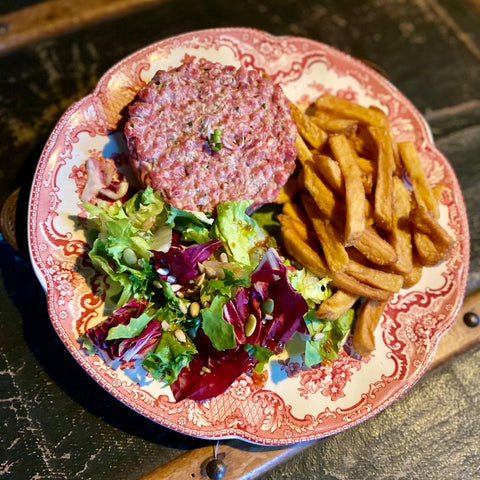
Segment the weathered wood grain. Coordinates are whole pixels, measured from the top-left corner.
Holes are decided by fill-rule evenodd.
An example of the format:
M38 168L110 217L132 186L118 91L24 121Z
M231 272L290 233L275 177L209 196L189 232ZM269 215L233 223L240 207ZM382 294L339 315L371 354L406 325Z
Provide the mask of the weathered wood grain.
M0 52L14 49L26 44L79 28L87 24L127 13L132 10L148 6L159 2L159 0L49 0L0 16L0 23L2 27L0 31Z

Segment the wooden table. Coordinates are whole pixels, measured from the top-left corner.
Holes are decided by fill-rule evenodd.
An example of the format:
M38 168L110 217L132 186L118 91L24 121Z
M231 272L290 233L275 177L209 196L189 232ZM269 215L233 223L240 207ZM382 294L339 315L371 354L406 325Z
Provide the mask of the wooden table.
M0 148L0 204L18 187L19 195L16 222L17 249L0 238L0 309L1 475L13 479L136 479L162 465L155 478L203 478L199 463L213 451L213 443L180 435L141 417L107 394L77 365L58 338L49 321L44 295L29 264L25 236L26 210L29 189L38 157L51 129L68 105L91 91L100 76L118 60L141 47L165 37L190 30L220 26L251 26L279 35L294 34L321 40L380 67L397 87L410 98L429 121L438 146L452 163L462 187L469 216L471 240L471 259L467 293L472 293L480 287L480 10L477 1L391 0L385 2L248 0L241 2L218 2L214 0L111 0L78 2L53 0L45 2L20 1L28 10L18 11L0 10L0 122L2 137ZM224 478L301 479L469 479L480 478L480 365L479 330L467 328L460 322L441 351L446 357L401 399L376 417L344 432L305 447L280 450L228 441L220 443L219 452L226 455L227 472ZM466 309L479 308L473 299Z

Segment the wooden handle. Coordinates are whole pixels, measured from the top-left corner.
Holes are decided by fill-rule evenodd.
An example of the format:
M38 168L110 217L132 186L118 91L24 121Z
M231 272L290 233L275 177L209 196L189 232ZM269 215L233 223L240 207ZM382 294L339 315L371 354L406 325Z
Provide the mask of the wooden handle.
M283 448L265 447L249 444L239 440L230 440L221 443L218 456L226 466L226 470L222 480L246 480L255 478L309 446L314 442L310 442ZM433 361L430 369L434 368L448 360L468 350L480 342L480 325L474 328L467 326L463 320L465 313L470 312L480 315L480 290L467 296L452 328L441 338ZM153 471L143 476L138 480L182 480L186 479L205 480L209 478L205 471L205 460L213 456L214 449L213 445L192 450L157 468Z

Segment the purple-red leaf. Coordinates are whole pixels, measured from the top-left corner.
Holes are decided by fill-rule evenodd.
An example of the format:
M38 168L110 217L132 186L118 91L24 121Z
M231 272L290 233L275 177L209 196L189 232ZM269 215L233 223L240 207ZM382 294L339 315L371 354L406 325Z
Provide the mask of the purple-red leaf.
M100 324L87 330L85 335L93 344L98 349L104 352L112 360L119 360L124 363L133 360L142 356L151 348L156 344L162 333L161 323L157 321L150 321L140 335L131 338L107 340L107 336L110 329L119 325L127 325L132 318L138 318L143 312L147 306L148 302L144 300L138 300L133 299L122 307L114 311L113 314Z
M192 280L199 276L198 263L208 259L214 251L218 249L222 244L220 240L213 239L208 242L184 248L177 246L172 246L168 252L154 251L153 253L156 270L160 269L167 268L170 274L176 278L175 282L185 286ZM167 275L160 275L161 279L166 279Z

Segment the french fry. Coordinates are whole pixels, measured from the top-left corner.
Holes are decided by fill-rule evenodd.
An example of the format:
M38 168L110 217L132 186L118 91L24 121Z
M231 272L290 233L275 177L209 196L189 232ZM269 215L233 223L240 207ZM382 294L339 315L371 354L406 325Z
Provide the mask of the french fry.
M292 201L289 201L282 205L282 213L308 226L309 222L308 217L300 205Z
M281 229L284 246L288 254L295 260L315 275L321 278L330 276L330 273L324 259L300 237L292 226L286 222L281 224Z
M308 193L301 196L302 203L309 218L322 248L329 270L334 274L344 270L349 260L348 255L343 245L339 234L332 224L329 218L324 215L316 205L312 198Z
M362 172L362 180L364 187L366 195L370 195L373 191L374 187L374 179L376 176L376 164L370 160L364 158L357 155L356 159L359 166Z
M377 154L377 148L375 143L367 127L361 126L355 134L350 136L349 138L355 151L360 158L371 159L376 158Z
M326 142L328 138L328 134L323 130L296 106L294 103L290 103L292 116L297 125L298 130L300 134L310 145L316 149L320 149Z
M345 194L345 188L343 176L341 171L340 166L337 161L327 155L313 154L313 160L317 168L322 174L324 178L333 191L339 196L343 198Z
M425 172L419 158L415 147L412 142L400 142L398 146L401 159L409 177L413 189L413 193L417 204L424 207L433 214L434 218L439 218L439 210L438 203L432 189L428 183Z
M330 137L329 142L330 147L335 158L339 164L344 178L345 190L346 218L344 230L344 245L351 245L360 238L365 228L365 211L364 207L365 195L365 191L363 186L361 170L356 162L356 156L347 139L344 135L335 135Z
M312 162L313 164L313 157L312 153L301 136L299 134L296 139L296 141L297 155L299 160L302 165L305 165L306 162Z
M346 213L345 206L334 193L332 190L317 172L313 161L308 161L304 163L304 183L305 187L313 197L318 207L327 217L337 222L336 226L341 226L342 229Z
M318 253L301 238L292 226L286 222L281 224L281 229L284 247L290 257L306 268L315 275L321 278L325 277L332 278L324 258L319 256ZM338 288L356 295L376 299L382 301L391 298L392 292L377 288L364 284L351 276L341 272L334 276L331 281L331 285Z
M385 240L380 236L372 226L367 226L362 235L353 245L353 246L369 260L377 265L388 265L392 264L398 260L398 257L393 247Z
M324 111L319 110L315 110L311 118L312 121L317 124L320 128L328 133L340 133L344 134L348 136L354 134L358 127L358 123L356 120L340 118L334 116Z
M399 291L402 287L403 283L403 276L394 273L384 272L384 271L368 267L351 259L346 267L345 272L360 281L369 285L386 290L394 293Z
M372 203L366 198L364 204L365 202L365 217L366 225L371 227L374 223L374 207Z
M404 279L403 288L408 288L412 287L418 283L421 279L423 271L423 267L419 261L417 256L415 254L413 260L413 265L411 271L407 274L404 275Z
M331 282L331 285L345 291L359 296L382 301L388 300L392 296L392 292L379 288L368 285L358 280L345 272L340 272L334 276Z
M353 338L353 345L355 352L362 356L368 356L375 348L375 331L379 323L386 306L386 302L372 300L368 298L360 307L358 311L354 327Z
M415 229L429 237L439 254L441 260L445 259L448 255L453 244L453 240L448 233L429 212L424 206L419 205L411 211L410 219Z
M341 118L352 119L366 125L385 126L386 119L385 114L375 110L363 107L357 104L328 94L324 94L315 101L315 108L321 111L325 111Z
M405 276L410 273L413 267L412 252L412 238L409 220L411 208L411 194L399 177L394 177L394 197L393 220L393 228L389 235L388 239L398 256L398 260L391 265L392 270Z
M369 130L376 142L378 150L377 175L375 185L375 220L377 225L381 228L390 231L393 226L393 177L395 169L395 164L389 132L385 128L369 127Z
M295 176L291 176L287 182L280 191L277 197L274 202L276 203L283 204L289 201L291 201L299 190L297 179Z
M435 264L439 263L442 257L432 241L427 234L414 230L413 235L413 241L419 260L422 265L427 267L437 265Z
M307 224L306 224L299 219L298 218L294 218L284 214L279 214L278 219L282 227L288 228L292 228L301 240L308 244L310 247L316 251L318 250L319 246L316 236L313 232L311 232Z
M357 155L357 162L360 168L364 174L373 176L374 174L376 177L376 163L371 160Z
M358 295L352 294L342 290L338 290L322 303L316 311L316 316L323 320L328 320L332 321L338 318L353 306L358 299Z

